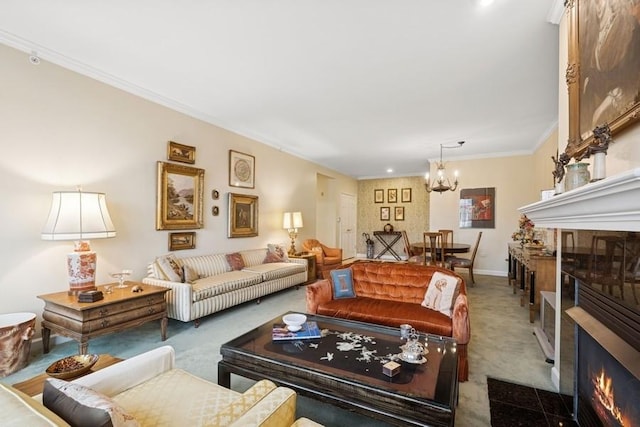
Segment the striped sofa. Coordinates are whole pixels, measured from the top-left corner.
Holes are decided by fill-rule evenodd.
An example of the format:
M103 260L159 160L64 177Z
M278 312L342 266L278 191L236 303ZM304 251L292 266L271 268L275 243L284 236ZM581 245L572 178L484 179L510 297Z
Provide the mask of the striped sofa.
M267 252L267 248L239 251L245 266L240 270L233 270L227 260L226 254L203 255L174 259L180 268L187 266L197 275L197 279L186 283L169 280L160 267L157 260L148 265L148 275L141 282L171 289L166 295L167 301L168 317L185 322L195 321L195 327L199 326L199 319L208 315L225 309L291 287L306 283L308 272L307 259L291 258L283 262L264 263Z

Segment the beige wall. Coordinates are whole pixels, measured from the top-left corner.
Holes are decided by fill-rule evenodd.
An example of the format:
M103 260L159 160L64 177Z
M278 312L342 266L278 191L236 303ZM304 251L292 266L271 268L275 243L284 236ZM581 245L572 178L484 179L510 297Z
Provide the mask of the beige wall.
M429 197L424 188L424 177L403 177L401 178L360 180L358 186L357 253L363 257L366 252L366 245L361 233L369 233L375 242L375 253L378 254L383 248L382 244L372 236L374 231L382 231L385 224L390 223L396 231L405 230L411 242L422 241L422 231L428 229L429 221ZM385 221L380 220L380 207L390 207L390 221ZM382 189L384 193L384 203L374 203L374 189ZM411 188L411 202L403 203L401 197L402 188ZM388 203L387 189L397 189L397 203ZM404 221L395 221L394 207L404 207ZM401 256L406 256L402 239L392 247ZM389 258L389 252L382 257Z
M111 281L109 273L125 268L134 269L133 279L140 279L145 275L146 264L157 256L168 251L168 231L155 231L156 195L156 161L166 161L167 141L171 140L196 147L196 167L205 169L204 229L197 230L196 249L177 252L178 256L231 251L265 246L269 242L288 242L288 235L282 228L282 211L302 210L305 223L297 242L316 235L316 219L321 223L318 229L330 239L335 239L335 227L326 227L326 217L336 218L339 211L339 193L357 195L356 180L212 125L200 121L44 61L38 66L29 65L28 54L0 45L0 136L5 153L0 159L0 178L3 201L0 213L0 225L3 237L3 252L0 279L0 313L23 311L41 313L43 304L35 295L66 290L65 254L72 250L72 243L40 240L40 233L48 214L52 191L73 190L80 184L85 191L98 191L107 193L107 202L117 230L117 238L91 241L98 256L97 283ZM227 193L231 192L259 195L259 237L227 239ZM256 158L256 189L243 189L228 187L228 149L251 154ZM325 177L327 189L320 202L316 196L318 176ZM217 189L222 196L216 201L211 200L212 189ZM215 217L210 214L213 205L220 206L220 215Z

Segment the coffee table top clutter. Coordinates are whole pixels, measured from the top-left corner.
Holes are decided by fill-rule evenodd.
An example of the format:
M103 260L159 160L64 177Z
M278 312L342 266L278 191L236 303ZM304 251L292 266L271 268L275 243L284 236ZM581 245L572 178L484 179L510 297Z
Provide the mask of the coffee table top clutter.
M398 425L427 425L446 426L453 425L458 391L456 341L447 337L420 334L419 339L427 348L426 361L410 362L403 360L400 347L406 343L401 338L399 329L336 318L307 314L307 321L316 322L322 331L322 338L287 341L272 341L273 324L282 324L282 317L275 318L221 346L222 359L218 365L218 380L221 385L229 387L230 372L254 379L267 378L279 384L288 386L303 394ZM383 372L383 366L389 362L401 364L397 375L389 376Z

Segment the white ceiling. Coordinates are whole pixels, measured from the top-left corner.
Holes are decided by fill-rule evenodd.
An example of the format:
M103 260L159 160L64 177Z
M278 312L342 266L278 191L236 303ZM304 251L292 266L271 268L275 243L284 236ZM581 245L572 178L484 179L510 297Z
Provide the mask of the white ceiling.
M0 43L36 53L39 57L93 77L204 120L357 178L418 175L425 173L428 160L438 159L441 143L449 145L463 139L467 142L461 150L444 150L444 159L486 157L531 153L557 125L558 95L558 26L546 21L557 0L497 0L490 6L482 8L477 0L186 0L3 0L0 6ZM201 141L179 141L196 146Z

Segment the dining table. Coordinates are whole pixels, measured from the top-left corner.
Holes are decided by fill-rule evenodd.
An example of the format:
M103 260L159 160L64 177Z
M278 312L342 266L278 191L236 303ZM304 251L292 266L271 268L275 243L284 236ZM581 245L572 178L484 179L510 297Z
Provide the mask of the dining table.
M444 245L438 245L436 248L436 253L439 255L442 250L444 249L445 254L458 253L466 253L470 251L471 246L470 244L453 242L454 243L446 243L445 241ZM418 253L423 254L425 247L424 242L410 243L412 253Z

